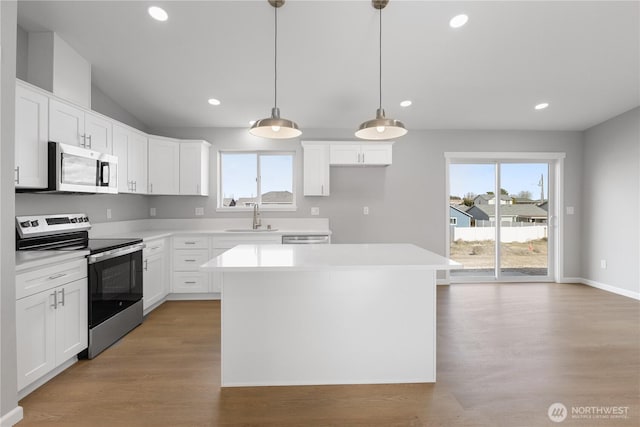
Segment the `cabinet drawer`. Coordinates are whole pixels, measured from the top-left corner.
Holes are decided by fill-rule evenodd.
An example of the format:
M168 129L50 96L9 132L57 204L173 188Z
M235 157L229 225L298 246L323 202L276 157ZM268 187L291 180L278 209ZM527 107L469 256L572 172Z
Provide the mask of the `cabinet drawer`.
M87 262L86 257L73 261L48 266L21 273L16 276L16 299L18 299L62 285L67 283L87 277Z
M209 280L207 273L185 272L177 272L173 274L172 292L177 293L205 293L209 291Z
M146 257L159 253L163 251L165 247L165 239L160 239L158 240L153 240L145 243L145 247L143 252L143 256Z
M206 236L179 236L174 238L173 242L174 244L174 249L207 249L209 246L209 238Z
M207 262L210 258L208 249L204 249L200 250L177 250L174 252L173 259L174 262L173 267L174 271L198 271L199 266Z

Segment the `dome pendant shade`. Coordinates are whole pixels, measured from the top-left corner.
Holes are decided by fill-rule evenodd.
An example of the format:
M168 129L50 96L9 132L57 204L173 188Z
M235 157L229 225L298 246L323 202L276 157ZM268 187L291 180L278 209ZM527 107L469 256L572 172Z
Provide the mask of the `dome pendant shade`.
M251 127L249 131L252 135L265 138L274 139L286 139L300 136L302 133L295 122L280 117L279 107L273 107L271 117L256 121Z
M383 109L378 109L376 115L376 119L363 122L355 134L356 137L367 140L386 140L401 137L407 133L403 123L397 120L388 118L385 117L385 113Z

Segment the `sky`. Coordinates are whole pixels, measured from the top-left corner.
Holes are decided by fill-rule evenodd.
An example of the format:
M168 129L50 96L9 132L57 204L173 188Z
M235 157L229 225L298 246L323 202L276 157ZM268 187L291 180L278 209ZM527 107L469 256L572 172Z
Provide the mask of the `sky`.
M237 200L241 197L251 198L257 196L257 185L256 181L258 156L254 153L222 153L221 172L224 198L233 197ZM261 155L261 189L263 194L272 191L292 191L292 155Z
M548 163L503 163L500 165L501 171L501 187L508 191L510 195L516 195L521 191L530 191L533 200L539 200L541 189L539 185L542 174L544 183L544 198L548 198ZM495 164L450 164L450 195L462 197L469 192L476 194L484 194L490 191L495 192Z

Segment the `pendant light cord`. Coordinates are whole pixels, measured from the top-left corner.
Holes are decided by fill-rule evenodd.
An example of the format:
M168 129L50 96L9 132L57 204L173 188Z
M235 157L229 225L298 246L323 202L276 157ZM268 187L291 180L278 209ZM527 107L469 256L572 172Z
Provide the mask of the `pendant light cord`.
M277 15L278 7L274 7L275 18L274 23L275 21L274 42L274 107L277 108L277 50L278 32L278 28Z
M379 109L382 110L382 7L379 11Z

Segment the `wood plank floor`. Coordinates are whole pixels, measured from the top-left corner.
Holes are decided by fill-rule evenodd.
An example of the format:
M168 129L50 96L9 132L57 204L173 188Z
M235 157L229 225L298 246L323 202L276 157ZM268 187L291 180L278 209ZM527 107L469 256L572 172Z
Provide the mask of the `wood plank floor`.
M535 284L443 285L438 288L438 382L433 384L281 387L220 389L220 303L215 301L167 302L153 312L143 324L114 346L92 361L81 361L22 400L25 416L20 426L421 426L510 426L566 425L585 426L640 426L640 304L636 301L581 285ZM571 415L561 424L552 424L547 415L548 406L559 401L571 411L572 406L628 406L628 417L621 419L572 419Z

